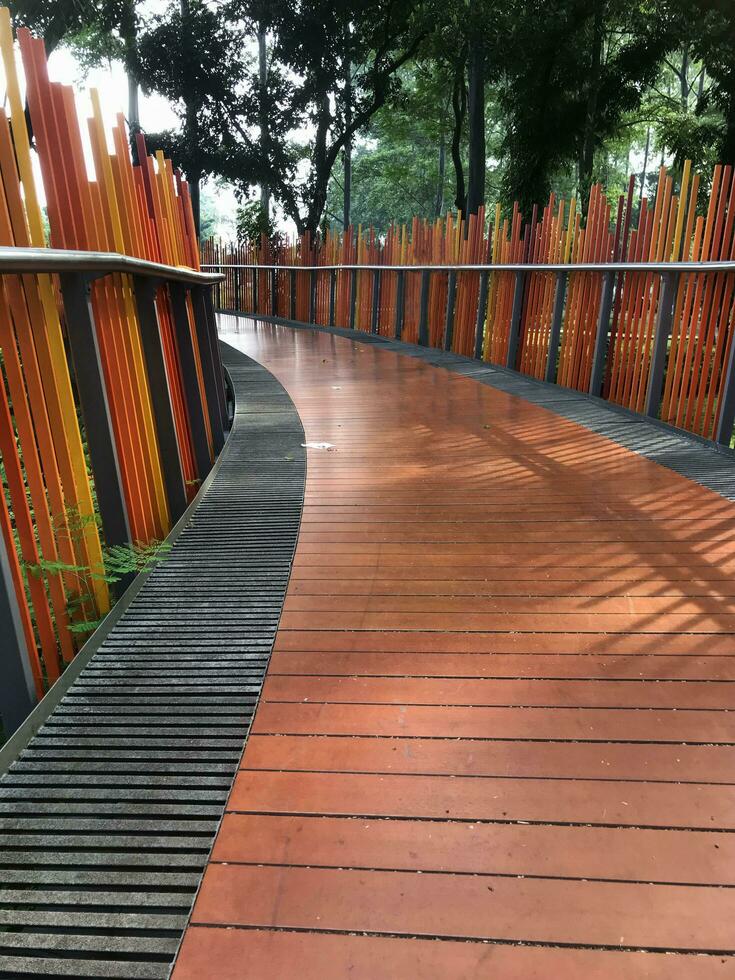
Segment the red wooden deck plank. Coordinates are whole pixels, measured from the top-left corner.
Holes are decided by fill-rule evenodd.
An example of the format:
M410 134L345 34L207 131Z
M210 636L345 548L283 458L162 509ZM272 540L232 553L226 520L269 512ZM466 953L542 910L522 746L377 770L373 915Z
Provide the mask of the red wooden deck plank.
M735 841L732 834L538 825L534 826L397 820L363 820L227 813L211 859L218 863L263 864L502 875L640 881L735 885Z
M673 782L731 783L735 765L735 745L685 745L679 744L510 741L473 739L347 737L268 735L252 734L243 757L243 768L292 771L359 772L485 776L547 777L554 779L620 779Z
M564 977L568 980L606 980L635 977L644 980L709 980L712 976L726 980L735 976L735 964L730 958L699 955L675 955L546 947L540 948L506 945L320 933L193 927L187 931L175 974L176 980L200 980L211 975L215 963L218 980L242 980L243 976L290 980L296 975L301 980L375 980L389 977L393 980L475 980L492 977L507 980L548 980L552 977Z
M735 551L735 504L568 421L488 387L397 355L337 338L260 325L237 338L278 376L297 403L309 442L333 442L335 451L309 450L305 513L290 587L260 707L174 974L175 980L211 975L214 963L218 977L383 978L686 977L735 976L735 821Z

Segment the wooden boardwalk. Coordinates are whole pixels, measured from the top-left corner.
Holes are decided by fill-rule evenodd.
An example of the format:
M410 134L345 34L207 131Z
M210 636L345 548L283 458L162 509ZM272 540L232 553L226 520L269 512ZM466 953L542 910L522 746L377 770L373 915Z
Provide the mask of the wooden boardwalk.
M234 342L275 374L295 401L310 442L332 445L308 450L306 502L293 572L260 706L174 973L175 980L209 977L354 978L695 978L735 976L735 731L732 694L735 675L735 504L578 425L509 395L394 353L326 334L243 322Z

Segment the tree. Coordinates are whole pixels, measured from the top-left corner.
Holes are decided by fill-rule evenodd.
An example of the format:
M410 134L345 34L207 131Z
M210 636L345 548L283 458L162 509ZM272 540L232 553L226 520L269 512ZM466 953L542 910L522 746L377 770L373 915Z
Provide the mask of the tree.
M444 213L446 201L452 201L452 182L446 166L446 149L451 128L450 79L436 71L433 64L422 61L400 71L400 88L387 104L374 115L365 138L357 140L353 156L352 218L354 224L372 225L384 232L392 222L408 221L415 215L435 219ZM336 171L330 182L325 214L328 220L342 223L343 186Z
M695 56L700 58L712 83L708 91L701 94L697 111L700 116L711 114L712 110L719 111L722 119L717 147L720 162L735 164L735 8L730 0L695 0L683 5L682 15L692 35L692 46Z
M150 140L167 152L184 172L190 185L195 224L198 231L200 218L200 183L208 175L228 176L234 158L239 166L246 169L248 156L254 152L252 142L245 147L235 145L230 134L230 123L233 113L245 114L249 123L257 121L257 99L239 97L238 88L244 79L243 38L237 27L220 18L205 0L172 0L164 12L151 19L140 41L141 76L145 85L168 98L180 120L181 130L152 134Z
M316 232L323 212L333 166L358 131L362 130L395 90L398 70L414 57L428 32L427 9L423 3L406 4L395 0L311 0L273 0L270 6L274 32L273 55L291 82L290 100L297 127L311 131L307 146L292 144L291 164L272 176L271 188L300 231ZM351 92L344 91L347 66L350 72Z
M654 0L554 0L508 0L503 32L506 37L501 99L508 120L505 147L508 163L505 181L506 197L519 199L523 209L547 198L555 171L576 162L578 193L584 205L593 179L596 153L616 134L627 114L638 108L646 88L654 81L663 58L677 43L674 22Z

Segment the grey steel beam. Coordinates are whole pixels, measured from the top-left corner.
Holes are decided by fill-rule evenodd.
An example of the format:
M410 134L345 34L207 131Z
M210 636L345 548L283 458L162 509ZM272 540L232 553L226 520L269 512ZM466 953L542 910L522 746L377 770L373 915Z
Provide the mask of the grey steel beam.
M444 351L451 351L453 341L454 319L456 292L456 273L454 269L451 269L448 274L448 285L444 332L443 347Z
M654 418L658 417L661 399L667 354L672 325L674 303L678 281L677 273L667 272L662 277L662 285L655 327L653 345L645 403L645 414Z
M428 270L424 270L421 275L420 308L419 313L418 336L418 344L422 346L429 346L428 315L428 308L430 288L430 280L431 272Z
M375 270L373 274L372 302L371 319L371 334L378 334L379 320L379 306L380 296L381 274L380 270Z
M159 447L162 472L172 522L176 521L187 507L186 490L174 417L171 393L166 367L155 300L157 288L155 281L136 276L133 280L136 305L141 331L141 339Z
M489 273L485 271L480 274L478 302L475 330L475 340L474 357L481 360L483 351L484 329L487 306Z
M552 383L556 380L557 363L563 318L568 273L564 272L557 272L552 317L550 328L547 361L545 372L545 381Z
M197 339L201 369L207 404L207 409L215 454L219 454L224 444L226 421L226 414L222 414L220 396L217 381L217 374L220 369L218 353L213 349L217 339L212 337L203 295L204 291L200 286L191 289L191 298L194 317L194 325Z
M589 387L589 393L596 396L601 395L604 373L605 363L608 351L610 320L613 304L615 275L608 271L603 274L602 288L593 356Z
M525 287L525 272L521 270L515 272L515 285L509 332L508 346L506 360L506 367L515 369L520 336L520 329L522 317Z
M77 272L65 272L59 276L67 326L67 332L94 478L95 487L105 540L108 546L131 543L131 535L118 458L92 306L90 284L85 275Z
M0 635L2 639L0 643L0 720L6 738L12 735L36 705L36 692L24 633L4 537L0 533Z
M206 431L204 411L200 394L194 351L186 301L186 289L182 284L172 283L169 287L176 336L182 375L183 388L193 445L198 477L203 480L211 468L211 460Z
M395 314L394 335L396 340L401 340L402 334L404 315L405 276L405 272L402 269L397 272L397 279L396 302Z

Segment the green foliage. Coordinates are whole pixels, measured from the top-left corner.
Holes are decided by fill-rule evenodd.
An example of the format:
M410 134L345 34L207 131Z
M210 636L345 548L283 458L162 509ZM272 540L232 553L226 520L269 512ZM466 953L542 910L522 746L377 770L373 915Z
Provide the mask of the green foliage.
M103 564L101 568L94 568L41 557L38 563L22 563L26 574L39 578L46 574L62 574L76 580L76 589L68 596L67 607L69 619L69 631L75 634L85 634L94 631L103 620L88 617L88 612L94 601L94 582L103 581L112 586L128 578L149 570L166 557L172 548L168 542L155 540L147 545L141 543L109 546L102 549ZM80 541L89 525L98 523L97 514L83 515L75 508L68 508L62 520L54 520L56 534L66 534L75 544Z

